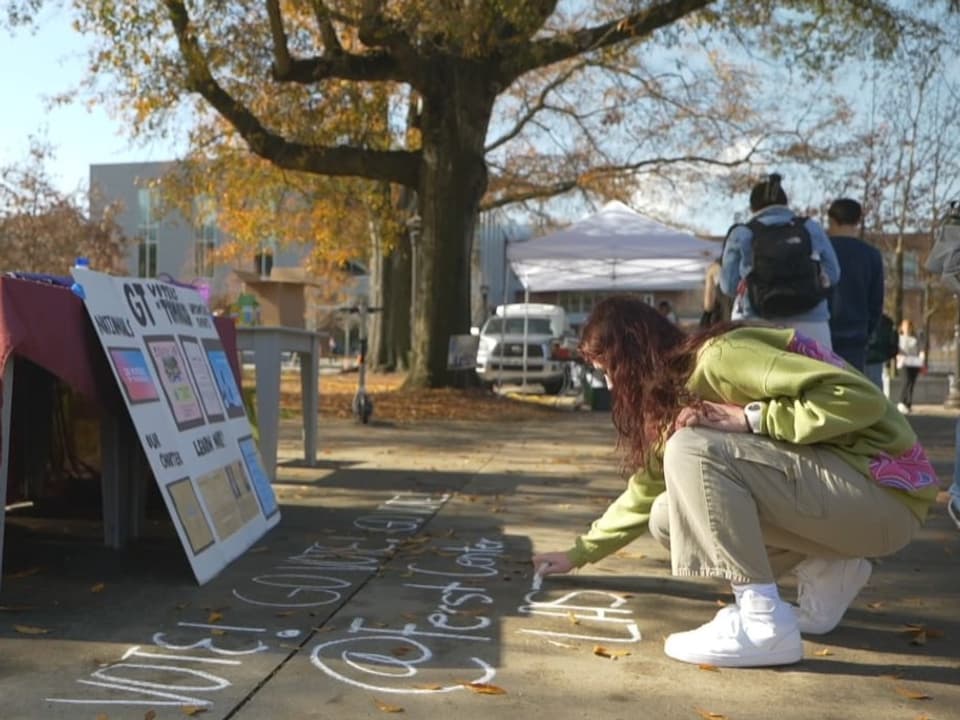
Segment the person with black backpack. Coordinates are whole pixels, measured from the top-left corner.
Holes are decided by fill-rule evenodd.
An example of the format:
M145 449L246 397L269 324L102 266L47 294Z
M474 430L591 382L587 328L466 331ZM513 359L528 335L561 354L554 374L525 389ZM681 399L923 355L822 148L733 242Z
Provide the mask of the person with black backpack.
M830 325L833 349L856 369L865 373L869 339L877 326L883 310L884 294L884 267L881 252L861 238L860 227L863 215L860 203L850 198L839 198L832 202L828 211L828 235L841 265L841 276L830 299Z
M731 226L724 243L720 281L721 291L735 298L732 314L732 320L762 319L777 325L793 328L816 341L825 348L832 349L827 298L840 277L840 266L834 249L821 225L814 220L798 216L788 207L788 199L778 174L771 174L767 179L756 184L750 193L750 207L753 214L747 223Z

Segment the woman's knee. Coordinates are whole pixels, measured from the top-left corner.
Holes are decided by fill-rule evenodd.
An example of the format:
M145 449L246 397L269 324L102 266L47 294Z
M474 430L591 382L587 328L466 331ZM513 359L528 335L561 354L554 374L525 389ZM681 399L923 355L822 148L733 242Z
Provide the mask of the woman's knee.
M649 521L649 533L657 542L665 548L669 549L670 545L669 518L669 501L667 493L663 491L654 501L651 507Z
M684 467L692 460L707 457L716 457L724 452L724 432L698 427L686 427L675 432L665 443L663 460L665 476L669 479L673 471Z

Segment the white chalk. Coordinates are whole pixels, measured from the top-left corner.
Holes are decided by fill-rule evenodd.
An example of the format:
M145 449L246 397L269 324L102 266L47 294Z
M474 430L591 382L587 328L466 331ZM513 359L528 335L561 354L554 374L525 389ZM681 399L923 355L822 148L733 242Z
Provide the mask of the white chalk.
M539 590L541 589L545 571L549 568L549 563L545 562L539 566L534 575L532 582L532 590Z

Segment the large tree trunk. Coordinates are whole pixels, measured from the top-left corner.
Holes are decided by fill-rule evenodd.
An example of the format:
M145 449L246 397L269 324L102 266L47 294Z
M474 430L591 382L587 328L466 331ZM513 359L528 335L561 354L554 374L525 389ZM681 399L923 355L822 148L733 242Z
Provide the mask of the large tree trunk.
M385 300L384 315L385 336L384 359L385 366L397 370L406 370L410 363L411 339L410 309L411 303L410 249L409 239L405 234L397 243L388 256L384 258L384 296Z
M435 91L424 93L421 124L423 157L418 202L421 230L414 252L414 295L412 359L407 385L414 387L443 387L453 384L453 377L447 368L448 344L452 335L469 333L471 317L470 288L472 237L481 198L486 188L486 166L484 158L484 144L495 93L473 79L485 75L466 63L434 68Z
M382 311L384 304L384 252L383 221L378 218L371 218L369 225L370 242L368 256L368 273L369 291L368 296L369 306L374 309L368 314L367 325L368 343L366 360L370 369L383 369L380 360L384 344L384 325Z

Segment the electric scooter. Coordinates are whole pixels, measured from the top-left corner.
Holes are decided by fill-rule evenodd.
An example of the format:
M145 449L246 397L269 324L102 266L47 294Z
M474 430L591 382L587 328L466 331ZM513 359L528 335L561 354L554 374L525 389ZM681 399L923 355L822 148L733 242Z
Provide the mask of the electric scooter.
M361 301L359 308L351 308L351 311L355 311L360 313L359 333L360 351L358 366L358 386L352 402L352 409L354 417L363 424L367 424L373 412L373 400L366 391L365 383L367 344L367 322L368 308L365 301Z
M352 401L352 413L359 422L367 424L373 412L374 406L373 401L366 389L367 326L368 312L376 312L382 309L378 307L368 307L365 300L361 300L357 306L339 308L340 312L355 313L360 314L359 323L359 334L360 352L358 360L358 386Z

